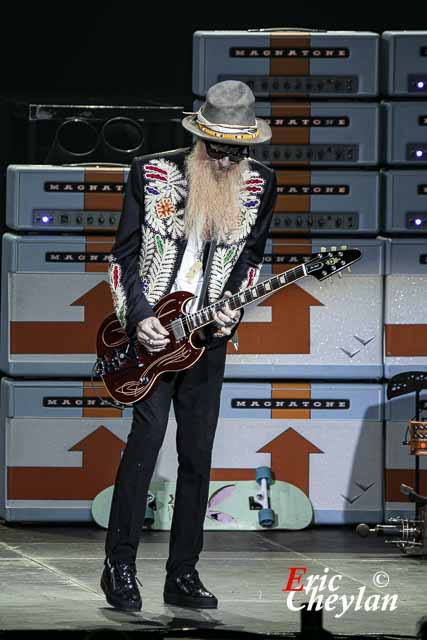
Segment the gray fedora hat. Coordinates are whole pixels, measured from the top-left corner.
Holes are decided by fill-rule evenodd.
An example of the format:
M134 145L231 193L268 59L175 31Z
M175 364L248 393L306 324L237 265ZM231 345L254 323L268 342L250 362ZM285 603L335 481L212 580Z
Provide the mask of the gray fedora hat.
M252 91L248 85L240 81L232 80L225 80L210 87L206 95L206 100L198 112L184 112L188 116L182 120L182 124L189 132L205 140L232 145L251 145L266 142L272 138L272 132L270 126L263 120L255 116L255 98Z

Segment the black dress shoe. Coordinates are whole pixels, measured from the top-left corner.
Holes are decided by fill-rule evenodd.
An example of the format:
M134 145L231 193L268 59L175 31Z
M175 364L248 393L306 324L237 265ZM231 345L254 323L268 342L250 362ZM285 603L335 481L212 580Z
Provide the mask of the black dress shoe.
M218 604L217 598L204 586L199 577L197 570L194 569L186 573L175 578L167 578L164 587L164 603L184 607L201 608L217 608Z
M130 611L141 610L142 606L142 599L136 581L142 586L142 584L136 576L136 566L134 562L119 560L111 562L107 557L101 578L100 585L106 596L107 602L112 606L121 609Z

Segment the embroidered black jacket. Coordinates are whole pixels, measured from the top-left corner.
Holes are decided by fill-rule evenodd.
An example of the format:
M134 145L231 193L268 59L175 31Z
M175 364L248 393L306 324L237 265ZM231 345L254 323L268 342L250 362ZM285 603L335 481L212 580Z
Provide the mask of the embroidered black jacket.
M152 307L170 291L180 266L187 241L184 234L184 213L188 189L185 171L185 160L192 147L146 156L137 157L133 160L128 177L123 208L112 252L108 275L116 315L130 338L135 339L137 322L154 315ZM249 159L249 166L240 195L241 209L241 222L238 234L224 242L218 242L214 254L207 291L206 302L211 304L221 298L227 289L234 294L256 284L259 277L276 197L276 175L272 169L253 159ZM240 321L229 336L214 337L213 333L219 329L212 324L205 327L204 341L208 348L213 348L230 339L243 318L245 310L241 309Z

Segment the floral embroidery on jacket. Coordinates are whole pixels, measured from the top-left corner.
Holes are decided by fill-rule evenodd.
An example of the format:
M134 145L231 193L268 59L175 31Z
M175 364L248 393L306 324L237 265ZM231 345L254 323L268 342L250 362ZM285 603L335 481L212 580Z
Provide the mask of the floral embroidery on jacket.
M257 284L260 274L263 262L263 261L256 267L249 267L247 274L245 278L242 282L238 290L239 293L244 290L251 287L255 286Z
M172 282L179 245L178 241L184 239L184 212L187 195L187 181L183 171L176 162L162 158L154 158L143 165L145 213L141 231L142 235L139 262L139 273L142 289L150 304L156 304L168 291ZM249 168L244 172L244 180L240 193L240 218L238 228L227 238L227 242L218 243L214 254L208 290L209 303L219 300L224 286L244 247L246 241L256 221L262 195L265 188L265 181L257 170Z
M187 181L175 162L160 158L151 160L143 166L145 185L144 191L145 197L145 215L146 223L155 233L177 239L183 235L184 227L184 222L183 218L185 202L187 194Z
M167 294L175 266L178 249L177 243L169 238L164 238L159 234L154 234L151 229L147 227L142 229L142 237L140 259L140 276L142 284L142 289L149 303L154 304Z
M111 257L108 273L109 282L112 295L114 309L117 317L124 330L126 328L127 320L126 316L127 310L127 302L125 290L123 284L121 267L117 260Z
M222 289L230 274L235 262L233 259L237 252L237 247L233 247L229 248L220 246L215 250L211 267L211 276L208 291L208 299L210 304L221 297Z
M256 170L247 170L244 175L244 183L240 193L240 221L239 226L235 235L231 237L234 243L221 243L216 249L212 263L212 268L208 290L209 305L216 301L221 297L223 289L244 247L246 241L256 221L262 195L265 188L265 181ZM226 250L232 248L233 252L231 256Z

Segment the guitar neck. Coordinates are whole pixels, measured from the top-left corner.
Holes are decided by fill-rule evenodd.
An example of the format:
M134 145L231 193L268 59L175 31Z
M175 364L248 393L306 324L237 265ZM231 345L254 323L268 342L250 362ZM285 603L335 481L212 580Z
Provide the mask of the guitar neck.
M190 330L193 331L209 324L214 321L213 313L225 307L227 302L231 310L236 310L247 305L304 277L308 274L304 264L302 264L287 271L276 275L227 298L224 298L193 313L185 315L185 319Z

